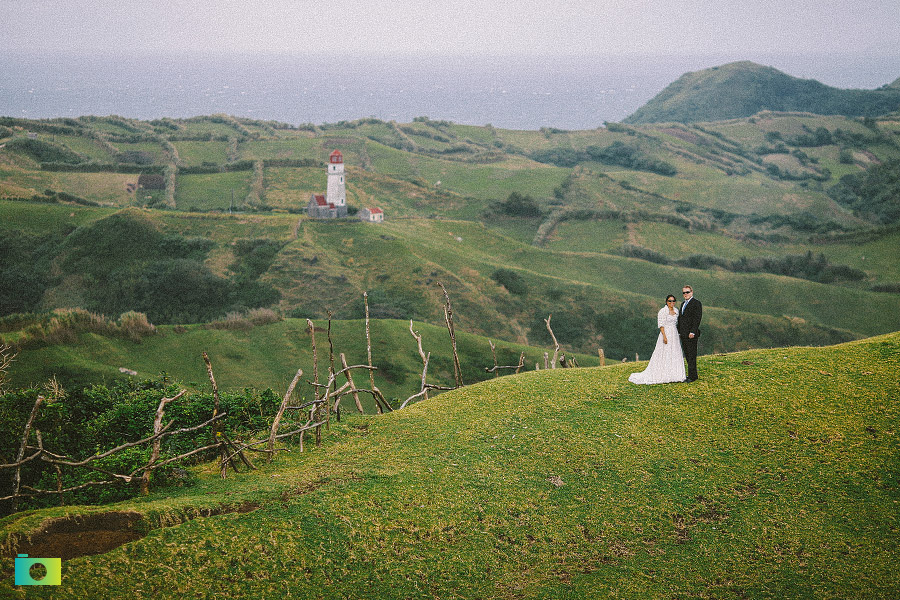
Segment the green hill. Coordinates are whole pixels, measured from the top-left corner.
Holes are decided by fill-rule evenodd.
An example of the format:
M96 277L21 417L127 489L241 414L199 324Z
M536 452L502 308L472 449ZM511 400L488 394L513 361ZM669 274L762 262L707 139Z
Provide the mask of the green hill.
M635 386L626 381L636 365L526 373L470 386L389 415L348 418L334 426L322 447L280 454L272 464L222 480L212 467L197 469L197 484L102 508L64 507L17 514L0 520L3 577L0 589L10 597L26 597L11 587L14 553L64 557L61 587L27 589L27 596L60 598L259 597L326 598L585 598L590 597L893 598L900 593L897 540L900 466L896 429L900 333L830 347L773 349L700 357L701 381L692 385Z
M825 115L834 115L874 117L900 110L900 94L893 85L874 90L849 90L834 88L816 81L796 78L772 68L745 61L685 74L625 120L626 123L680 122L685 123L723 120L749 117L761 111L804 112Z

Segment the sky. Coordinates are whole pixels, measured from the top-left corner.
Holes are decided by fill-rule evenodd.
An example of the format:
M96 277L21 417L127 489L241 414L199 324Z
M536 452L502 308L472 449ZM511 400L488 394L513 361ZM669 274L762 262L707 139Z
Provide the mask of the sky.
M256 3L239 0L200 2L193 0L0 0L0 49L31 51L112 52L226 52L365 55L430 54L453 56L556 55L633 55L712 54L732 56L789 53L817 54L834 52L896 55L900 31L900 0L520 0L341 0L268 0Z

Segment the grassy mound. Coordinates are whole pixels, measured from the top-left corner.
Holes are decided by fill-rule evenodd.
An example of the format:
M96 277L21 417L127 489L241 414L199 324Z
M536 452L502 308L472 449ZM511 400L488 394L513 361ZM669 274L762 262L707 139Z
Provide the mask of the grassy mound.
M334 426L323 447L282 454L269 466L222 481L210 467L196 485L102 509L59 508L0 520L4 558L25 550L27 533L33 548L67 523L88 521L83 514L116 511L106 521L124 523L144 537L103 554L63 560L62 587L29 589L29 594L67 598L162 597L421 598L580 598L613 596L623 598L885 598L898 596L900 461L897 432L900 333L825 348L774 349L701 357L699 383L646 386L628 384L627 375L642 365L532 372L476 384L387 416L356 416ZM4 589L10 593L12 560L3 558Z

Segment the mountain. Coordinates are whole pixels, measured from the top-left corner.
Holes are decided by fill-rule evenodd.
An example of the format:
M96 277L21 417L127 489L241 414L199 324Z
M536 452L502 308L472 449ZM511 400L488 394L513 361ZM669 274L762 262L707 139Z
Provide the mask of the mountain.
M833 115L873 117L886 114L900 109L900 90L897 83L875 90L848 90L831 87L814 80L801 79L786 74L774 68L743 61L686 74L670 85L624 121L628 123L681 122L685 123L723 120L749 117L761 111L802 112L824 115Z

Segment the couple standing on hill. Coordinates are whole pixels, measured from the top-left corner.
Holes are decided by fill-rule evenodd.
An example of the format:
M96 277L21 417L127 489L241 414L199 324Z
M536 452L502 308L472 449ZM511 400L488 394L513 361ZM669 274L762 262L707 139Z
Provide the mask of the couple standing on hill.
M643 372L631 374L628 381L638 384L652 384L676 382L692 382L698 379L696 365L702 308L701 302L693 297L692 286L684 285L683 290L684 300L680 308L676 307L675 295L666 296L666 305L658 312L658 325L660 332L655 349L647 367ZM685 358L688 365L686 375L685 370Z

